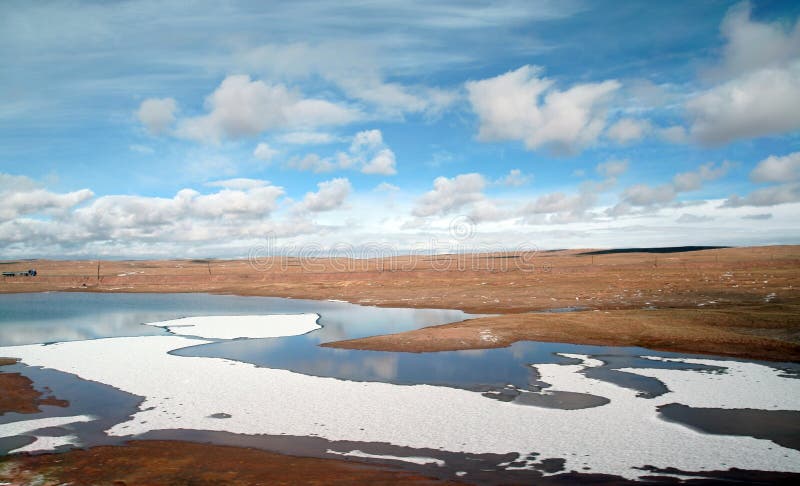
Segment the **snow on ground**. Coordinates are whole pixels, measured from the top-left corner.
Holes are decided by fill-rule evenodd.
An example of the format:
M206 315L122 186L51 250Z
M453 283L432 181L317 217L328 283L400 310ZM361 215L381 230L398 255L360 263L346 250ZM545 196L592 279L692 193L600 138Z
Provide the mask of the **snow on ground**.
M64 445L78 444L78 439L73 435L67 435L55 437L47 436L40 436L35 433L39 429L54 427L60 427L71 424L95 420L94 417L87 415L77 415L79 416L54 417L26 420L3 424L0 424L0 437L9 437L22 435L34 437L35 441L32 443L10 451L11 453L22 452L31 452L51 450Z
M210 339L267 338L292 336L304 334L322 327L316 322L320 315L313 313L282 315L217 316L211 316L189 317L172 320L149 323L147 325L166 328L175 335L194 336Z
M566 355L583 363L570 365L546 364L534 366L551 390L591 393L611 400L604 406L578 410L550 409L491 400L468 390L426 385L402 386L385 383L347 381L331 378L309 376L285 370L263 368L226 359L169 355L168 351L209 342L177 336L143 336L0 348L0 355L21 358L25 364L62 370L145 398L137 414L106 431L112 436L130 436L154 430L183 428L249 434L316 436L331 440L382 442L399 446L471 453L538 453L537 459L564 458L566 471L615 474L633 479L645 473L634 468L649 465L661 468L674 467L689 471L743 469L800 472L800 452L750 437L705 434L658 418L657 401L636 397L636 391L586 377L581 371L603 363L582 355ZM631 373L662 376L672 391L670 402L695 404L704 393L714 396L714 405L738 408L754 404L751 394L780 393L781 388L796 386L797 380L779 377L773 368L748 363L746 370L734 362L706 360L702 362L735 370L703 385L701 393L694 387L680 388L680 383L707 379L707 372L627 369ZM189 330L170 324L175 331L225 336L219 329L200 326ZM799 394L794 392L777 403L789 409L798 409ZM747 374L748 383L764 388L742 388L738 370ZM210 418L219 412L231 415L225 420ZM298 318L298 333L310 321ZM709 391L714 386L723 386L724 392Z
M644 356L651 360L723 367L723 373L675 369L636 369L626 368L619 370L659 379L671 391L657 398L658 405L678 402L688 406L700 408L783 410L800 410L800 379L788 379L781 376L784 371L754 363L700 359L678 359Z
M411 456L378 455L368 453L358 450L354 450L347 452L341 452L328 449L326 452L330 454L353 457L399 461L408 462L423 465L430 464L434 464L441 467L445 465L445 461L439 459L427 457Z

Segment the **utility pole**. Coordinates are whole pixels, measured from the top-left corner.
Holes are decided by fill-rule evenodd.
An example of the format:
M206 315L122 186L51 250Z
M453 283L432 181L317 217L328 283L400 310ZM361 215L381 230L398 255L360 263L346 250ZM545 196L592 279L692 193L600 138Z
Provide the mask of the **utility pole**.
M97 263L97 280L99 284L100 278L100 260L98 260Z

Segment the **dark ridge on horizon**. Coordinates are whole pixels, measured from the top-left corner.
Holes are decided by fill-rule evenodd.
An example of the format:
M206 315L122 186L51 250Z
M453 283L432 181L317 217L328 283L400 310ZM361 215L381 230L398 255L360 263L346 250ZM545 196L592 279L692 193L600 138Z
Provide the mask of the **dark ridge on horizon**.
M607 254L630 253L656 253L661 254L686 252L732 248L729 246L680 246L678 247L665 247L643 248L625 248L601 250L579 253L579 255L600 255Z

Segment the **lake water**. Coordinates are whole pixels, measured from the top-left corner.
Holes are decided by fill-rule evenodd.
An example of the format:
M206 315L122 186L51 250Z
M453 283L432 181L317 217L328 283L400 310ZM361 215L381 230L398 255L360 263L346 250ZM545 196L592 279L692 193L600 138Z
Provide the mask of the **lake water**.
M401 385L434 385L472 391L487 400L510 402L515 405L580 410L603 407L610 400L586 393L554 392L543 397L536 393L551 385L542 382L536 365L576 365L582 360L564 354L589 356L603 362L582 372L586 377L635 391L642 400L652 400L670 391L661 380L629 371L635 369L693 370L703 374L725 373L725 358L713 364L657 361L642 356L685 359L699 357L635 348L588 346L555 343L519 342L507 348L433 353L399 353L319 348L320 343L409 330L477 317L455 310L372 308L339 302L199 294L137 294L45 293L0 295L0 347L133 336L170 336L166 329L141 324L192 316L318 313L322 328L304 335L280 338L219 340L169 351L172 356L226 359L272 369L287 370L305 375L361 382L380 382ZM0 414L0 426L21 420L90 414L100 420L44 431L52 435L75 434L82 445L118 443L121 439L107 436L105 430L132 417L143 399L102 383L84 380L63 371L19 364L0 369L5 372L19 372L31 378L39 389L47 387L59 398L71 401L68 408L45 406L41 415ZM796 450L800 444L800 412L783 410L778 419L773 411L738 411L737 422L744 420L756 425L748 428L728 426L706 410L670 404L658 418L710 433L740 435L770 440ZM141 437L200 440L260 447L271 450L330 457L330 443L315 437L255 436L222 431L176 430L152 430ZM391 463L446 478L471 474L470 479L489 482L524 479L528 473L538 477L542 469L512 471L499 465L509 458L435 451L449 467ZM0 438L0 455L33 441L29 435ZM800 376L800 366L789 363L768 363L790 380ZM374 455L399 453L390 445L355 443L361 451L370 449Z

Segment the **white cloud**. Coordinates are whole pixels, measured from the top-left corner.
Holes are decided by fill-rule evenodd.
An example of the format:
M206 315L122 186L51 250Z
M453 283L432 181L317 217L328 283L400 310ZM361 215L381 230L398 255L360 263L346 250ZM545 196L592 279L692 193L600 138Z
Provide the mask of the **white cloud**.
M396 162L394 153L389 149L381 149L362 167L361 172L366 174L370 174L393 175L397 173L396 168Z
M727 174L732 165L729 161L725 161L715 166L713 163L707 163L700 166L697 170L683 173L676 174L673 179L673 186L676 192L684 192L697 190L701 188L704 182L716 180Z
M280 152L270 147L267 143L261 142L256 147L254 150L253 155L257 158L264 161L269 161L276 156Z
M614 178L624 174L627 170L630 162L626 159L624 160L611 160L601 163L596 166L596 171L605 178Z
M618 121L609 127L607 131L607 136L616 142L622 144L626 144L643 138L651 128L650 123L644 120L640 120L628 118L623 118Z
M63 194L51 192L45 189L33 189L19 190L15 188L0 192L0 222L14 219L24 215L64 212L93 197L94 193L87 189L83 189Z
M300 211L319 212L334 210L341 207L353 188L347 178L337 178L317 184L318 188L318 192L308 192L300 203L295 208Z
M558 154L573 153L595 142L606 124L606 105L610 97L621 85L614 80L597 83L578 84L564 91L553 88L554 82L541 76L542 68L527 65L490 79L466 82L466 86L472 106L479 118L480 123L478 139L484 141L497 141L520 140L531 150L545 147Z
M366 174L379 175L393 175L397 173L396 166L396 160L394 152L384 143L381 130L373 129L356 133L347 152L338 152L335 156L323 158L316 154L310 154L300 158L295 158L289 161L288 166L298 170L310 170L318 173L332 171L338 169L357 169Z
M298 92L290 90L282 84L268 84L260 80L252 80L248 75L232 75L225 78L217 89L205 100L209 113L205 115L182 119L179 123L177 134L182 137L208 143L217 143L225 139L233 139L256 135L270 129L348 124L360 116L357 111L321 99L303 99Z
M175 121L175 114L177 110L177 102L172 98L150 98L143 101L136 113L139 120L144 126L148 132L154 135L159 135L167 132Z
M784 68L767 68L740 77L710 89L687 102L686 107L692 119L691 135L701 142L711 144L726 143L737 139L789 132L800 128L800 60Z
M519 187L523 186L527 184L532 180L532 176L527 174L523 174L520 169L511 169L508 174L501 178L496 181L496 183L502 185L510 187Z
M732 195L723 203L722 207L733 207L754 206L758 207L773 206L800 201L800 161L800 152L796 152L783 156L771 156L759 162L750 174L751 181L762 183L773 183L773 185L757 189L744 196Z
M752 214L744 215L743 214L742 219L754 220L767 220L772 218L773 217L772 213L760 213L758 214Z
M687 132L685 127L676 125L657 130L659 137L671 143L680 144L686 143L689 139Z
M732 207L755 206L759 207L772 206L800 201L800 183L789 183L780 185L758 189L743 197L737 195L733 195L726 200L721 207Z
M263 187L269 185L269 181L260 179L244 178L235 178L223 180L213 181L205 183L206 186L211 187L218 187L235 190L247 190L259 187Z
M418 199L412 211L413 215L419 217L446 214L461 208L468 204L484 199L483 191L486 185L486 181L482 175L475 173L457 175L453 178L439 177L434 180L434 189L428 192Z
M705 215L699 215L686 213L682 213L676 220L677 223L700 223L712 221L715 219L711 216Z
M692 137L703 144L721 144L736 140L790 132L800 129L800 18L791 27L781 23L755 22L750 17L750 3L742 3L730 9L720 28L726 40L721 61L718 65L706 70L706 78L719 83L687 101L686 109L690 119Z
M329 133L319 132L300 131L298 132L292 132L284 134L278 137L279 141L286 144L299 145L322 145L332 143L338 141L338 138Z
M65 193L55 193L41 187L40 183L28 177L3 173L0 173L0 222L12 220L23 216L43 214L48 215L59 215L94 197L92 190L86 189Z
M400 191L400 188L397 186L386 182L382 182L376 186L374 190L380 192L386 192L388 193Z
M18 175L8 174L0 172L0 193L16 192L36 189L41 187L40 183L24 175Z
M701 189L704 183L718 179L726 175L733 165L728 160L719 164L709 163L701 165L695 170L676 174L670 182L656 186L645 184L636 184L625 189L620 196L620 202L615 206L607 210L607 214L611 216L619 216L631 213L635 207L650 209L662 208L668 205L677 206L685 205L687 203L673 203L680 193L694 191Z
M622 200L626 203L632 206L647 206L670 203L675 198L677 194L673 186L669 184L662 185L654 187L646 184L636 184L626 189L622 195Z
M296 157L288 161L287 166L294 169L304 171L311 171L315 173L320 173L329 172L337 169L337 164L330 161L330 160L322 158L316 154L309 154L302 157Z
M155 150L151 147L139 144L131 144L133 145L129 145L129 150L142 154L146 154L149 155L155 153Z
M756 182L768 182L779 183L800 180L800 152L796 152L783 156L771 156L759 162L750 175L751 179Z
M781 22L770 23L762 22L754 22L751 18L752 4L743 1L729 10L721 25L721 32L727 41L724 48L722 62L707 72L710 77L721 78L729 78L766 68L783 66L797 58L800 53L800 20L794 22L793 27Z
M370 105L377 118L397 118L409 113L416 113L428 116L437 116L457 100L458 94L446 89L417 85L407 85L386 80L380 65L381 56L373 48L357 43L342 41L314 43L267 44L241 51L237 54L238 62L248 70L264 72L271 77L281 77L293 79L304 79L315 74L338 87L348 98Z

